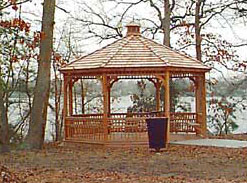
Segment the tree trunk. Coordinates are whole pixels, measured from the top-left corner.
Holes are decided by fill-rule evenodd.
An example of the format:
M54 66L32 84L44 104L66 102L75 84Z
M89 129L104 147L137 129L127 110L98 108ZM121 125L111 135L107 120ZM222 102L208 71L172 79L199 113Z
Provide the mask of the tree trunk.
M170 19L171 12L169 0L164 0L164 15L165 15L163 23L164 35L163 44L169 47L170 47L170 25L171 17Z
M202 57L201 42L202 41L201 36L200 17L201 19L200 14L201 0L197 0L196 4L195 15L195 30L196 52L196 56L197 60L202 61Z
M8 129L8 125L7 110L4 104L3 95L2 87L0 85L0 153L5 152L9 152L9 138Z
M164 0L164 14L165 16L163 21L163 25L164 35L163 44L166 46L171 47L170 42L170 32L171 14L170 4L169 0ZM174 93L174 91L175 93L174 88L172 84L170 86L170 92L174 94L172 95L170 95L170 108L171 112L175 112L174 105L175 96ZM171 84L172 83L172 79L169 79Z
M44 0L43 10L42 25L41 35L40 52L40 58L38 68L38 74L35 87L34 94L33 102L30 119L29 129L27 137L25 141L28 149L41 149L43 145L47 116L47 109L49 97L50 83L50 75L51 59L53 44L53 32L54 22L55 4L55 0Z

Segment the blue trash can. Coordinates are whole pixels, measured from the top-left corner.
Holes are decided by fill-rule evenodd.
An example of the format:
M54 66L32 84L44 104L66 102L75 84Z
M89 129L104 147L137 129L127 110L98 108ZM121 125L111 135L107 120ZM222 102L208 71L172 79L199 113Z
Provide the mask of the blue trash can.
M165 148L167 144L166 143L167 140L166 139L168 131L168 127L167 129L168 123L168 118L149 118L146 120L147 124L148 132L149 146L150 148L154 148L157 152L158 151L162 148Z

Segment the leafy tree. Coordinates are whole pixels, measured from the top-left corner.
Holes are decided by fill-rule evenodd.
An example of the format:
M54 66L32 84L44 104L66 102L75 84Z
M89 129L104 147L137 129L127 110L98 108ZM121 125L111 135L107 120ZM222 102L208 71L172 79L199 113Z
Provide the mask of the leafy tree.
M1 13L0 16L0 51L0 115L0 132L1 136L0 141L1 147L1 151L7 151L9 150L8 146L10 138L9 135L9 125L8 112L10 105L16 103L11 98L18 89L22 81L23 77L28 71L25 69L29 62L37 59L37 55L36 48L39 43L39 36L38 32L33 35L30 31L30 24L25 21L21 18L21 11L19 11L19 17L14 17L8 16L5 10L9 10L7 9L10 8L17 12L18 8L17 4L21 4L28 1L1 1L0 4Z
M131 106L128 108L128 112L150 112L155 111L155 100L154 95L150 94L151 95L147 95L147 89L146 91L147 83L143 80L139 80L141 81L137 81L137 84L138 92L132 95L131 97L132 103L133 101L133 106Z
M232 132L238 128L237 121L239 119L237 115L241 114L241 112L245 111L247 106L247 97L246 93L244 93L240 95L236 95L236 91L241 90L242 88L243 83L245 83L245 79L241 79L243 80L237 80L233 83L231 83L220 81L214 84L218 86L216 86L211 89L209 104L210 104L208 110L208 121L210 126L214 129L217 134L227 134Z
M217 134L221 135L223 134L227 134L237 129L238 127L237 123L236 122L236 117L237 119L235 112L236 114L237 109L239 109L238 103L233 102L228 98L223 97L221 98L213 98L212 103L210 106L209 111L210 115L208 117L210 125L215 129Z

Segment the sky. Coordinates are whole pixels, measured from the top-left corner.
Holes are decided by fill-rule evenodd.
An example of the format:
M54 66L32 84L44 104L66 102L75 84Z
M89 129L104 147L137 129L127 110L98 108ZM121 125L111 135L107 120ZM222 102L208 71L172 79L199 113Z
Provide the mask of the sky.
M114 40L103 41L103 42L99 44L94 40L92 38L90 42L80 39L80 34L82 35L84 34L83 29L77 22L72 23L68 20L71 15L75 17L83 17L82 11L78 5L83 0L56 0L58 6L70 13L66 13L60 9L56 7L55 18L55 27L54 34L57 41L59 40L61 34L66 32L68 28L67 24L71 24L71 29L78 31L78 36L74 44L78 44L80 49L80 54L84 55L92 52L114 41ZM216 33L220 35L225 39L236 44L243 42L247 42L247 35L246 31L247 29L247 25L243 23L238 25L227 25L223 18L218 21L213 21L206 29L207 32L211 32ZM42 6L40 0L32 0L32 2L27 3L21 8L24 11L23 15L28 21L34 22L32 26L34 30L40 29L41 22L42 16ZM97 0L84 0L89 6L98 9L98 11L106 12L106 14L110 14L114 11L122 11L121 9L119 10L113 9L115 8L114 3L109 2L104 4L104 10L100 9L102 6L99 4L97 4ZM138 16L144 17L148 15L148 16L155 17L156 15L147 4L143 4L138 7L132 10L132 14L136 14L136 18ZM238 47L237 51L240 57L247 60L247 55L246 51L247 47L239 48ZM162 43L162 35L155 38L157 42ZM141 26L143 27L148 26L142 23Z

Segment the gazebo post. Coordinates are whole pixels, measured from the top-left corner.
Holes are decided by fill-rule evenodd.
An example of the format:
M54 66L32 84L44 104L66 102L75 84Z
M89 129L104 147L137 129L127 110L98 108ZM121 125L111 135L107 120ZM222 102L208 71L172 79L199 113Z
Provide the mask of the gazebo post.
M81 111L82 109L82 114L85 114L85 108L84 104L85 106L84 99L85 101L84 88L84 84L82 79L80 80L81 88L81 103L82 107Z
M170 140L170 73L171 72L167 71L166 70L165 75L161 76L162 75L156 75L156 78L161 80L161 81L163 85L165 90L164 101L164 107L165 117L168 118L167 131L169 133L166 133L166 144L168 144Z
M149 78L148 80L153 83L156 91L155 100L156 98L156 111L159 112L160 110L160 89L162 84L162 80L160 82L160 78L162 79L162 76L156 76L156 79L153 79Z
M64 101L63 110L63 116L65 127L64 125L65 130L64 128L65 141L68 137L68 125L66 119L68 111L67 108L67 90L68 78L64 75L63 74L64 78L64 86L63 88L64 94L63 98L64 96L64 100L63 103Z
M109 83L107 83L107 90L108 96L107 94L108 106L108 117L111 113L111 103L110 99L111 93L111 85L110 87Z
M103 74L102 78L102 82L103 98L103 126L104 136L104 140L107 141L108 139L108 122L109 106L109 100L110 102L109 98L110 98L108 86L109 86L109 81L106 74Z
M157 82L155 83L156 93L156 111L159 112L160 110L160 92L161 84L159 80L157 78Z
M165 94L165 102L164 100L165 106L164 104L165 110L164 109L165 113L165 117L169 118L168 119L167 129L168 133L166 134L167 144L169 143L170 139L170 75L169 71L166 71L164 80Z
M73 82L71 78L69 81L69 116L72 116L73 114Z
M201 135L205 136L206 134L207 127L206 120L206 94L205 73L204 73L201 75L196 77L196 105L197 123L201 124L200 125L200 131L196 133L199 133Z

